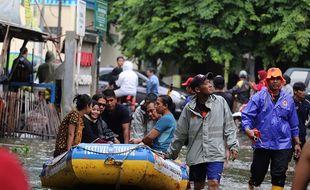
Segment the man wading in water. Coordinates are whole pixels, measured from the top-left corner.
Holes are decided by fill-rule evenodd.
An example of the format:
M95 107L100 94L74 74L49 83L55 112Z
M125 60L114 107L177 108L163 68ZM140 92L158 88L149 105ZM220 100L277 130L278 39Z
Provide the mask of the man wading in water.
M267 73L266 82L267 84L267 88L263 87L263 89L254 95L250 100L242 113L242 128L253 142L254 151L253 156L253 161L251 167L251 176L249 182L249 189L253 189L262 183L267 172L270 162L270 172L271 176L272 190L283 190L285 183L288 166L292 156L292 140L294 141L293 148L294 146L295 155L298 159L301 151L299 136L298 119L293 98L281 89L285 81L282 76L282 71L278 68L270 68Z
M190 86L196 94L193 98L184 108L178 121L177 127L174 136L174 138L167 151L166 158L176 159L184 143L188 140L188 150L186 158L187 163L190 167L190 181L194 181L194 189L197 190L204 189L206 176L208 180L208 190L215 190L219 189L220 180L226 158L226 144L229 149L233 160L237 157L237 150L239 146L238 140L236 138L236 131L237 129L234 123L230 109L227 103L223 97L211 94L213 93L212 73L208 73L207 75L198 75L194 77Z

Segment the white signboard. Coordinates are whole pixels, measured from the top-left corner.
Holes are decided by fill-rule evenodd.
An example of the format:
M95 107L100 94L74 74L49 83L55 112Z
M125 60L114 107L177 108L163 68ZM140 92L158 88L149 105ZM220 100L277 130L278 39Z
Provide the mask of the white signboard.
M170 177L175 180L179 182L182 180L182 172L180 167L171 161L169 160L165 160L162 158L156 155L154 155L155 160L154 167L157 170L165 175Z
M77 35L82 36L86 35L85 34L85 30L86 16L86 2L83 0L78 0L77 3L77 10L76 14L77 12L76 19L77 19L76 22L76 31Z

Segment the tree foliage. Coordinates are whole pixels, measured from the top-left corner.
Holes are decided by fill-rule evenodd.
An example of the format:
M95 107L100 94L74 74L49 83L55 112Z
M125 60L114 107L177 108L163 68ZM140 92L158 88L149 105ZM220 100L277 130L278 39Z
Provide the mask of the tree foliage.
M109 19L110 23L116 24L123 37L120 42L121 46L126 56L154 60L158 58L164 61L174 61L178 63L186 63L191 62L200 63L204 63L210 60L217 63L222 63L229 61L236 63L240 63L244 54L248 53L255 57L260 57L266 65L287 62L306 63L309 58L309 48L310 31L309 22L310 0L304 0L297 1L291 0L194 0L190 1L186 0L116 0L110 2L110 8Z

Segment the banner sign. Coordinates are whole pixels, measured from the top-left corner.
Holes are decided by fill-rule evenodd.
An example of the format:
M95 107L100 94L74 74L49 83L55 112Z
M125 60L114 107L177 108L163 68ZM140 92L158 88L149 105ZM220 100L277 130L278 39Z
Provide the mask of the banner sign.
M108 4L107 0L98 0L96 1L95 12L95 29L107 32L107 20Z
M38 4L43 4L43 1L44 1L44 5L59 5L59 0L35 0L30 0L30 3L33 5L35 5L37 1ZM77 4L77 0L62 0L62 5L67 6L75 6Z
M86 15L86 2L82 0L78 0L77 3L76 26L76 31L77 35L81 36L85 36L85 31Z
M32 26L32 12L30 7L30 3L29 0L24 0L25 14L25 16L26 26L31 28Z

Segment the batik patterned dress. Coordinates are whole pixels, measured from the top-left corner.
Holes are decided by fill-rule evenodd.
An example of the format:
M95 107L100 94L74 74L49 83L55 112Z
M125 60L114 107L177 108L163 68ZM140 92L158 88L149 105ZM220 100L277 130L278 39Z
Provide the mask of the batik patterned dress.
M55 157L67 151L67 144L68 134L69 128L68 128L70 124L75 126L74 138L72 146L79 144L81 141L82 136L82 132L84 127L83 117L81 117L78 111L74 110L73 110L65 117L61 123L60 127L59 127L57 136L56 140L54 156Z

